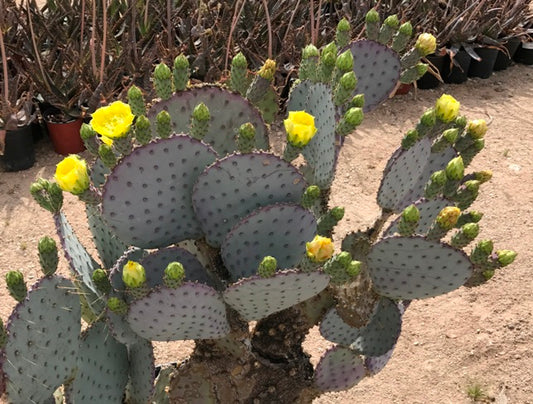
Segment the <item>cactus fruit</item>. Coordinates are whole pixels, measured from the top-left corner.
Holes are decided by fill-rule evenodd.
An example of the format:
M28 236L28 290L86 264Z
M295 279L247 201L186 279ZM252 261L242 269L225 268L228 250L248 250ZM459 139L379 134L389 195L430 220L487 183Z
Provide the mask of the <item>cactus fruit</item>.
M372 9L366 17L368 35L387 44L370 39L348 42L349 23L341 21L336 41L319 50L312 46L305 47L300 75L288 91L286 139L271 152L269 137L276 114L275 61L267 60L250 86L245 56L238 53L232 61L230 91L221 85L188 84L188 60L183 54L174 59L173 72L160 63L153 78L160 99L134 106L152 91L131 87L128 96L131 107L121 102L96 110L84 136L97 142L101 155L88 165L75 157L69 169L57 175L58 183L39 180L30 189L38 203L51 213L74 282L56 276L57 254L53 239L43 238L38 245L44 275L28 292L20 272L10 272L6 283L19 302L4 329L0 323L0 341L5 359L1 361L9 402L48 402L60 385L71 402L158 402L206 400L230 402L300 402L304 390L310 400L325 391L345 389L381 369L390 357L400 333L403 312L409 301L441 295L462 286L478 285L515 259L516 252L494 248L492 241L478 241L480 212L464 211L477 196L481 183L490 180L490 171L463 172L484 143L485 124L459 115L459 103L449 95L441 97L405 136L385 167L377 198L381 213L371 228L334 240L343 229L334 229L345 210L330 203L331 187L346 136L360 124L365 114L388 97L400 80L408 81L422 72L418 57L432 47L432 37L421 36L414 48L401 55L413 31L409 23L400 26L397 17L386 18L380 33L378 14ZM189 361L162 373L154 390L154 362L151 341L195 340L195 350ZM82 198L100 263L85 249L62 211L62 188ZM309 329L317 324L322 335L336 344L313 367L300 345ZM298 156L297 165L290 162L290 149ZM470 244L474 245L469 256L462 250ZM81 318L89 324L81 335Z

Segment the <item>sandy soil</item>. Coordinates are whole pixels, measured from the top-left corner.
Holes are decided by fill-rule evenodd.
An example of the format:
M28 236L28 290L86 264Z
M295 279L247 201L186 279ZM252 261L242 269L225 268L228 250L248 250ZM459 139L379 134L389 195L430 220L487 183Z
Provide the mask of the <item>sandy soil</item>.
M520 253L514 264L498 273L486 285L473 289L462 288L445 296L414 302L404 316L403 331L392 359L384 370L373 378L368 378L347 392L325 394L316 403L469 403L467 391L479 386L490 401L522 404L533 403L533 277L531 273L533 229L533 67L517 65L486 80L472 79L461 85L444 85L435 90L427 90L394 98L366 117L364 124L347 140L334 186L332 204L345 206L347 215L337 232L339 239L348 231L369 226L378 214L375 196L385 163L405 132L412 127L423 110L444 92L454 95L462 103L462 112L472 119L484 117L491 125L486 137L486 147L471 165L472 169L493 169L494 178L482 187L482 193L473 207L484 212L481 237L494 239L496 248L512 248ZM61 157L53 152L49 140L45 139L37 145L37 163L31 170L14 173L0 172L0 268L2 277L10 269L22 269L30 285L40 276L35 244L42 235L55 235L51 215L33 202L28 190L32 181L39 177L51 178ZM92 252L83 209L76 199L66 195L65 212L81 237ZM159 362L175 361L174 351L180 359L190 350L190 344L169 347L158 343L156 353ZM16 302L0 287L0 316L5 322ZM315 361L327 346L312 332L306 344ZM65 271L66 263L62 258L60 270Z

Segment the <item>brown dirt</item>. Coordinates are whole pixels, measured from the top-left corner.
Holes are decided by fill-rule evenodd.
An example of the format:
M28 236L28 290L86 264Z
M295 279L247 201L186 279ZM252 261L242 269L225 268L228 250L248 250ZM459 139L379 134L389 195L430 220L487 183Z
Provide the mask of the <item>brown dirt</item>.
M500 271L486 285L473 289L462 288L444 296L413 302L404 316L403 331L394 354L387 367L376 376L364 380L348 392L324 394L316 403L469 403L467 390L476 385L481 387L490 400L500 403L533 403L533 277L531 273L533 212L533 67L517 65L486 80L472 79L461 85L444 85L435 90L419 91L416 97L411 94L395 97L366 118L364 124L348 138L342 153L331 204L345 206L346 216L337 232L339 240L347 231L369 226L379 213L375 198L383 168L405 132L414 126L422 111L444 92L454 95L462 104L462 112L472 119L484 117L491 125L486 137L486 147L474 161L472 169L493 169L494 178L484 186L474 208L485 212L480 237L493 239L497 248L512 248L520 254L513 265ZM35 245L41 236L55 234L51 216L33 201L27 189L37 177L51 178L61 157L53 152L49 142L45 139L37 146L37 163L31 170L14 173L0 172L0 257L2 277L10 269L21 269L30 283L36 281L40 274ZM75 198L67 195L64 203L66 213L82 240L90 247L89 235L82 206ZM156 353L159 363L182 359L190 350L191 344L172 345L157 344ZM305 344L315 361L327 346L313 331ZM16 302L0 287L0 316L5 322ZM62 258L60 270L65 271L66 263Z

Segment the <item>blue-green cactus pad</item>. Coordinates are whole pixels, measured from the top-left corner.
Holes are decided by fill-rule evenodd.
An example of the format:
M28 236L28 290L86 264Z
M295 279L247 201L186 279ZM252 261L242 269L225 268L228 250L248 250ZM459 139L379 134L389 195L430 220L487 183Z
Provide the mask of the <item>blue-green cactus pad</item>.
M316 295L326 288L329 283L329 276L322 272L301 272L294 270L278 271L273 277L263 278L256 276L241 280L229 286L223 293L224 300L247 320L259 320L271 314L293 306Z
M200 237L202 233L192 207L191 194L193 185L204 168L215 161L216 155L212 149L203 143L184 135L177 135L166 139L161 139L137 148L119 162L108 177L103 189L102 216L117 236L127 244L145 248L160 248L186 239Z
M121 241L110 229L102 217L98 207L90 204L86 204L86 213L89 227L93 236L93 240L101 260L105 268L111 268L116 261L124 252L127 248L126 244Z
M280 202L299 202L300 198L306 187L306 182L296 168L280 158L272 154L262 152L258 153L232 155L218 161L206 169L198 179L193 191L193 205L208 243L218 248L227 234L238 221L260 207Z
M65 389L67 402L75 404L114 403L121 403L128 379L129 367L128 354L126 346L118 342L111 336L107 327L102 322L95 322L82 336L77 362L77 370L75 378Z
M303 81L292 87L287 106L287 111L298 111L303 110L314 116L316 129L316 133L309 143L303 148L302 153L313 173L310 182L324 189L329 188L334 176L335 150L335 110L330 87L322 83L313 83L309 81Z
M370 112L387 99L396 86L399 80L401 72L401 65L399 55L393 50L387 46L374 41L366 39L351 42L342 52L349 48L354 58L354 64L353 69L358 80L355 92L359 94L364 94L365 98L365 103L363 109L364 112Z
M366 370L362 361L359 355L353 351L347 348L337 346L328 350L322 357L316 368L314 377L315 385L318 389L325 392L330 391L341 391L346 390L354 386L366 376Z
M150 402L154 391L155 371L154 357L152 343L149 341L140 339L139 342L128 347L129 367L129 380L127 390L128 403L135 404L145 404Z
M185 282L180 288L173 289L162 287L153 291L146 296L131 303L127 318L131 328L141 337L154 341L162 341L196 339L210 339L224 337L229 331L229 326L226 317L226 308L222 299L218 292L209 286L198 283Z
M299 263L306 251L305 247L306 243L312 240L316 234L316 219L310 211L298 205L288 204L278 204L261 208L255 211L235 225L222 244L221 255L225 265L234 281L256 274L258 266L265 256L272 256L277 259L278 269L292 268Z
M333 342L350 348L363 355L376 356L383 355L393 347L399 337L401 329L401 316L397 306L394 302L386 298L382 298L378 303L377 309L366 326L359 328L353 327L345 323L334 308L329 311L321 322L320 331L323 337Z
M472 273L472 266L469 259L464 252L439 241L431 241L418 237L387 237L373 245L368 257L368 268L375 289L380 295L395 299L416 299L437 296L451 291L463 285Z
M428 138L423 138L410 148L400 152L396 152L388 163L384 173L378 193L377 201L380 206L385 209L389 209L399 213L407 206L424 196L424 188L432 173L436 171L444 169L450 160L458 155L452 147L448 147L444 151L436 153L431 153L431 147L432 141Z
M80 327L81 308L76 288L71 281L57 276L43 278L31 288L26 299L16 306L7 323L8 337L2 358L2 369L5 374L9 403L41 403L51 398L54 391L70 377L76 365Z
M106 166L104 164L100 158L97 158L94 162L90 169L90 178L93 185L97 188L101 186L105 183L106 177L110 172L110 169Z
M175 133L189 133L191 115L195 107L202 102L208 107L210 114L209 129L203 140L208 143L221 155L229 154L237 150L236 141L237 130L242 124L250 122L256 128L255 143L255 149L269 150L268 131L259 111L248 101L239 94L214 85L205 85L201 87L196 87L175 93L167 100L161 101L153 105L146 116L153 122L160 111L165 110L170 114L172 129ZM151 125L154 130L153 136L156 137L155 125Z
M73 273L78 281L87 303L94 314L97 315L103 311L104 305L101 295L94 284L92 278L92 272L96 269L101 267L91 256L86 250L79 240L70 224L63 213L63 212L54 215L55 226L66 258Z
M438 196L437 198L429 200L422 198L414 203L420 213L420 218L418 226L414 234L425 235L440 211L447 206L454 206L455 202L446 199ZM390 225L384 233L384 236L391 236L398 232L398 226L401 216L398 216Z

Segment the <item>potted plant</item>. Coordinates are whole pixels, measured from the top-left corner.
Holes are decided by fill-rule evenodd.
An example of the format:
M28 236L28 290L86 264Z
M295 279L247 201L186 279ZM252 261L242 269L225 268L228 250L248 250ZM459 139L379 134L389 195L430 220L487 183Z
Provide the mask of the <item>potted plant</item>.
M6 40L13 42L16 29L14 14L14 2L0 3L0 53L3 73L0 94L0 151L4 168L9 171L18 171L32 167L35 161L35 156L31 123L34 121L35 115L30 93L25 86L27 85L26 78L22 73L14 70L12 65L8 62L9 57L5 46ZM3 36L5 31L7 36Z

